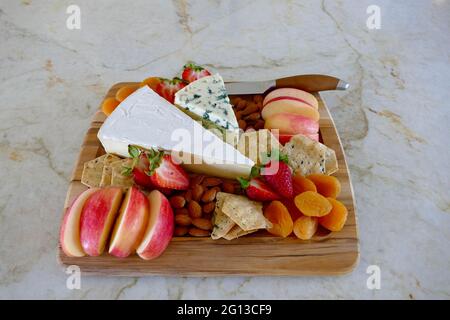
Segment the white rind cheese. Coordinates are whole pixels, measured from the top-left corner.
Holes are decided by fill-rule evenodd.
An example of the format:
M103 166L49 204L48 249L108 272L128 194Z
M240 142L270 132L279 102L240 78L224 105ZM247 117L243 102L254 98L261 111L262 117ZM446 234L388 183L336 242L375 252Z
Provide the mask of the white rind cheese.
M227 130L232 131L239 130L239 126L227 93L223 79L219 74L213 75L201 78L191 83L179 91L175 95L175 104L184 110L199 117L199 118L210 121L215 124Z
M175 160L180 161L189 170L220 177L233 178L240 176L244 177L248 176L254 163L230 145L224 142L211 132L205 129L197 122L168 102L148 87L144 86L125 99L112 113L106 120L98 132L98 137L106 152L129 158L128 145L136 145L147 149L156 148L161 150L170 151Z

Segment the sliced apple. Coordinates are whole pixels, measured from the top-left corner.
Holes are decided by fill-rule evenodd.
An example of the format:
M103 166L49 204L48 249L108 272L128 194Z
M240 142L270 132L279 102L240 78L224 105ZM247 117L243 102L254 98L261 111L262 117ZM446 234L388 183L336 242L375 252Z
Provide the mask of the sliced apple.
M143 237L146 226L147 227L149 211L149 202L147 197L134 186L129 188L123 201L120 209L120 213L116 221L112 235L109 249L109 253L114 256L122 258L126 257L135 251L137 247L140 243Z
M263 101L263 107L271 102L283 99L288 99L300 102L305 103L318 110L318 103L317 99L313 95L308 92L293 88L282 88L271 91L269 94L267 94Z
M137 254L142 258L146 260L153 259L161 255L168 245L173 235L174 225L174 218L172 209L168 200L159 190L153 190L148 196L149 203L150 207L148 224L145 233L143 240L137 249Z
M81 257L86 255L81 245L80 238L80 218L84 204L90 196L100 189L97 188L94 188L86 190L82 193L74 200L72 204L67 210L63 219L60 232L60 241L61 247L65 254L72 257Z
M317 134L319 129L319 125L318 122L302 116L296 114L288 113L279 113L272 116L265 121L265 129L278 129L280 134Z
M80 222L80 239L83 250L90 256L97 256L102 254L104 250L106 242L108 238L122 199L123 193L121 188L113 187L98 190L88 198L82 210Z
M263 119L267 119L276 114L281 113L290 113L300 115L311 119L315 121L319 120L320 116L319 112L314 108L304 103L298 101L286 99L280 99L282 100L273 101L267 104L262 110L261 115Z

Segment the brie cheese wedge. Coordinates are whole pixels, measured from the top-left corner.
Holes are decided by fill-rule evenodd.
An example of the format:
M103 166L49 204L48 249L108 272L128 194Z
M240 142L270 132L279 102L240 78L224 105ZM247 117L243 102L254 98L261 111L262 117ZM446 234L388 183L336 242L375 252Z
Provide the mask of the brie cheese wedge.
M144 86L125 99L112 113L103 124L97 134L106 152L129 158L128 145L135 145L147 149L154 148L170 152L174 160L182 164L187 170L219 177L230 178L245 177L249 175L254 162L243 155L236 149L229 144L224 142L213 133L203 128L202 125L168 102L148 87Z

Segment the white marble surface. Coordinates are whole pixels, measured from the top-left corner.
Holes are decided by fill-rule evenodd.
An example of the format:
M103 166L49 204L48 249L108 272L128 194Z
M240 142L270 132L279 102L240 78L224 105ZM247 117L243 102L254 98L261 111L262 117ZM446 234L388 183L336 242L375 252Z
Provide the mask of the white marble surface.
M0 178L0 298L132 299L225 298L351 298L450 299L450 150L448 140L450 133L450 0L358 1L217 1L105 1L74 0L70 1L5 0L0 3ZM128 278L82 277L81 290L67 290L65 273L56 263L56 246L62 207L71 170L90 119L109 86L118 81L139 80L151 75L173 76L186 60L194 60L218 71L228 80L264 79L293 74L312 73L333 74L349 81L353 88L347 92L328 92L324 94L333 115L346 150L357 200L361 251L360 263L353 273L342 277L284 278L170 278L162 277ZM81 30L68 30L65 25L67 5L74 3L81 7ZM373 263L381 267L381 290L368 290L366 268ZM372 3L381 7L381 30L368 30L366 9Z

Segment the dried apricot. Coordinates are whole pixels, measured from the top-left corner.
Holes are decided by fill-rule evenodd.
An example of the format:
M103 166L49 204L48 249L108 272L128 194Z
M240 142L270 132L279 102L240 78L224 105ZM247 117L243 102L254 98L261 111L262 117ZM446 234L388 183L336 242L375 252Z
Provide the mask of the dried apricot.
M319 222L322 226L331 231L340 231L345 224L348 215L348 211L346 207L339 201L332 198L327 198L332 205L332 209L328 215L319 218Z
M298 194L302 193L306 191L312 191L317 192L317 190L315 184L309 179L298 174L294 176L293 175L292 182L293 182L294 194Z
M312 216L319 217L327 215L331 211L332 207L331 203L324 197L318 193L311 191L306 191L296 196L294 200L296 206L304 215L308 216Z
M101 109L105 114L105 115L109 116L121 102L117 101L114 97L110 97L108 98L107 98L103 101Z
M265 217L273 224L272 228L267 229L269 233L278 236L285 237L289 236L292 232L293 226L293 222L288 210L284 205L284 204L279 201L273 201L265 208L264 213Z
M318 218L314 217L302 216L297 219L294 224L293 229L295 235L300 239L304 240L308 240L312 238L316 232L318 227Z
M149 87L153 90L156 90L157 85L161 82L161 79L158 77L151 77L147 78L141 82L141 86L147 85Z
M120 101L120 102L124 100L135 91L140 87L137 85L126 85L122 87L116 92L116 100Z
M315 185L317 189L318 194L319 193L325 197L337 198L340 193L341 189L341 185L339 181L336 177L327 175L319 174L312 174L306 177L312 181Z

